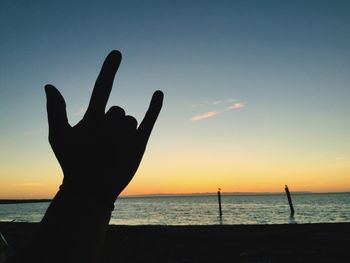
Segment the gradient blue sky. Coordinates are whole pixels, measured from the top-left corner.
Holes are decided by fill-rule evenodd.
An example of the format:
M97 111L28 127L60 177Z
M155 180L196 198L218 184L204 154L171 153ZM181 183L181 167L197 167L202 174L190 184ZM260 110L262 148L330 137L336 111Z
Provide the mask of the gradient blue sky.
M208 185L213 185L213 192L219 184L226 190L277 191L284 182L292 184L299 190L332 191L350 191L350 15L350 1L166 1L88 1L0 1L0 60L0 181L7 192L3 196L10 197L22 189L26 192L37 191L52 187L50 178L54 178L54 186L60 181L59 169L47 141L47 130L44 85L50 83L56 86L64 95L71 124L77 123L82 116L89 99L93 85L103 60L110 50L119 49L124 55L108 105L119 105L140 121L146 109L153 91L160 88L165 94L164 107L152 137L144 163L139 172L141 178L131 187L130 193L171 192L166 185L180 185L173 192L209 191ZM196 121L190 119L204 114L212 117ZM147 189L149 183L160 187L142 191L142 184ZM309 180L310 169L316 174L319 170L323 172ZM240 182L240 175L248 181ZM281 168L274 172L274 165ZM224 110L233 105L232 110Z

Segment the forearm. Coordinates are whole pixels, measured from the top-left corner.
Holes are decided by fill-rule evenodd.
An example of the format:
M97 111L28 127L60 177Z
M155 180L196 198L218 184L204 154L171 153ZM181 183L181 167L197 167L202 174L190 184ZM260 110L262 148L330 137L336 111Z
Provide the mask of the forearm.
M88 196L77 195L70 193L68 194L60 190L56 195L49 207L37 231L29 241L26 247L16 257L13 262L47 262L98 262L103 248L104 240L111 214L111 211L102 206L97 200Z
M146 148L147 143L162 106L163 100L163 93L159 91L154 92L148 109L143 120L137 128L137 120L130 115L126 115L124 110L117 106L113 106L106 112L107 101L112 88L114 77L121 61L121 53L115 50L108 55L102 67L93 90L89 105L83 118L77 125L71 126L68 121L65 101L61 93L53 86L49 84L45 86L45 90L47 98L47 108L49 128L49 141L56 156L64 172L64 187L58 192L47 211L37 231L23 251L19 252L11 262L97 262L102 249L114 202L119 194L130 182L138 168Z

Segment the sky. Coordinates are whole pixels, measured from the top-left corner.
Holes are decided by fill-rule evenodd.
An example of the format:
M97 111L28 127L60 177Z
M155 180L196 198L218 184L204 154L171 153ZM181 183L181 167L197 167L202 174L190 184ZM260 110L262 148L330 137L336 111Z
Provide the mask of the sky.
M50 198L55 194L62 180L62 172L49 145L44 85L48 83L55 85L65 97L69 121L73 126L81 119L87 106L95 80L106 55L113 49L121 50L123 57L107 107L118 105L141 121L153 91L159 89L165 93L163 108L155 127L139 170L123 194L188 193L215 192L219 186L223 192L282 192L286 183L292 191L310 191L317 192L350 191L350 1L256 1L252 0L244 1L168 1L5 1L0 1L0 198Z

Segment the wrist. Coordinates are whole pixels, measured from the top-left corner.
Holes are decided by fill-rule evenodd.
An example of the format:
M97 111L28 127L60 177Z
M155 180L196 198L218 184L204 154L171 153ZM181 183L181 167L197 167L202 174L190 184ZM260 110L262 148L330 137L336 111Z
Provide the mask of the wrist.
M83 206L88 209L98 210L102 212L111 213L114 209L114 204L115 200L101 194L97 191L93 190L93 188L85 187L76 185L70 182L68 183L64 180L58 191L57 196L60 200L69 202L73 202L79 206Z

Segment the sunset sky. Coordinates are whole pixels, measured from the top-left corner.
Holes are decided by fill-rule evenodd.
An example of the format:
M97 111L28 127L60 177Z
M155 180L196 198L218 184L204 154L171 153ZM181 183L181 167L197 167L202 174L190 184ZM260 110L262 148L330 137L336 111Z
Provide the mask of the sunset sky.
M165 93L163 108L155 127L139 170L123 194L215 192L219 186L225 192L281 192L287 183L292 191L350 191L350 1L233 1L94 1L63 1L0 1L0 59L0 198L49 198L55 194L62 179L62 173L47 140L48 134L44 85L50 83L56 86L65 97L70 124L75 124L82 118L88 103L95 80L105 56L113 49L121 50L123 57L109 101L109 106L118 105L141 121L154 90L159 89Z

